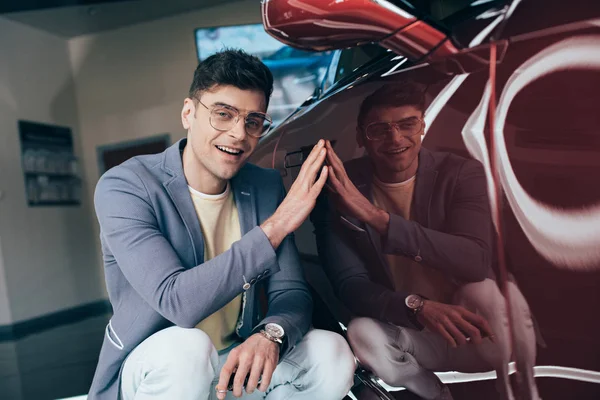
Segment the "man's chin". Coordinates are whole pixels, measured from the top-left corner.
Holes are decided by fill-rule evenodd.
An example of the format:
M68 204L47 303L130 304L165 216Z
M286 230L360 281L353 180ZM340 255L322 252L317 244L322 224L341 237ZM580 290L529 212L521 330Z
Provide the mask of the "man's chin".
M242 164L235 166L227 166L223 168L221 168L217 171L215 171L215 175L221 179L225 180L229 180L233 178L239 172L243 165L243 162Z

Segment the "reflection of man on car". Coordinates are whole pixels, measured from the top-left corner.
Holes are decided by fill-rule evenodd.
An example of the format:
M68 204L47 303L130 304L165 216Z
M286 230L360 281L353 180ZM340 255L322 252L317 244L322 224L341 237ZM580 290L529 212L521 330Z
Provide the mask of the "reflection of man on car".
M447 153L428 151L420 146L424 127L425 92L412 83L382 87L363 102L358 117L357 141L369 156L343 164L328 144L329 180L333 213L313 215L319 254L337 295L355 317L348 326L349 341L361 363L390 385L404 387L426 399L452 399L449 389L441 383L433 371L450 371L473 372L494 369L498 372L498 389L506 399L514 399L506 369L511 356L510 339L505 301L494 279L493 264L493 232L483 169L478 162ZM527 303L514 282L508 282L516 336L513 348L527 398L538 399L532 368L535 361L535 336Z

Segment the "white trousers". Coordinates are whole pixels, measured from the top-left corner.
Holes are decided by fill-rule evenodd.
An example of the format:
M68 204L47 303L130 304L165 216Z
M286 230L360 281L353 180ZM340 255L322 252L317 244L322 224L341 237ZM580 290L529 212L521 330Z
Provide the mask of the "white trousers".
M121 399L126 400L147 400L162 399L193 400L216 400L215 386L218 382L220 371L226 360L231 348L219 355L208 336L202 330L171 327L153 334L134 349L125 361L121 378ZM352 387L355 367L355 360L348 344L341 335L321 330L310 330L294 348L281 359L273 374L270 385L266 393L257 390L251 395L244 392L242 399L295 400L342 400ZM227 400L236 399L230 391L227 396Z
M527 302L515 283L509 282L508 286L513 322L514 339L511 347L510 335L505 301L495 281L487 279L480 282L466 284L457 291L453 303L464 307L486 318L496 337L496 344L485 338L480 345L468 344L452 349L445 339L437 333L400 327L367 318L358 318L351 321L348 328L348 339L359 361L389 385L405 387L426 400L451 398L445 388L434 373L443 371L478 372L496 370L498 378L497 385L502 399L513 400L514 396L508 375L508 364L512 357L517 363L522 398L530 400L540 400L533 374L536 355L536 339L532 320Z

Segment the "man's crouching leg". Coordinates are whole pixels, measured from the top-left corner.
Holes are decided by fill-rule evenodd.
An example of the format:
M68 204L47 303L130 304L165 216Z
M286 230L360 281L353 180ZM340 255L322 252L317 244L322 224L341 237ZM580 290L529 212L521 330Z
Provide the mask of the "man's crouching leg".
M288 353L281 360L274 372L267 394L266 399L271 400L288 400L339 400L343 399L352 387L356 365L354 356L349 346L343 337L338 334L323 330L314 329L308 332L300 342Z
M124 363L121 375L121 396L123 400L177 399L182 400L206 400L213 389L211 385L218 366L218 354L207 334L198 329L188 329L177 327L171 327L156 333L145 340L132 351Z
M449 390L432 371L437 370L445 365L447 356L446 345L442 337L430 332L422 332L407 328L399 327L365 317L353 319L348 326L348 337L351 345L360 363L389 385L396 387L403 387L425 399L432 400L451 400L452 396ZM364 399L373 398L366 393L359 398Z

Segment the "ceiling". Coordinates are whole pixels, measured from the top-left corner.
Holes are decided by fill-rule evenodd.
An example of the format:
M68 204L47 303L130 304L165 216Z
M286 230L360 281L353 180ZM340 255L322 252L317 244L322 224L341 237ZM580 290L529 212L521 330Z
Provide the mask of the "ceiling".
M44 0L0 0L0 12L1 16L48 32L61 37L68 38L119 28L213 6L235 0Z

